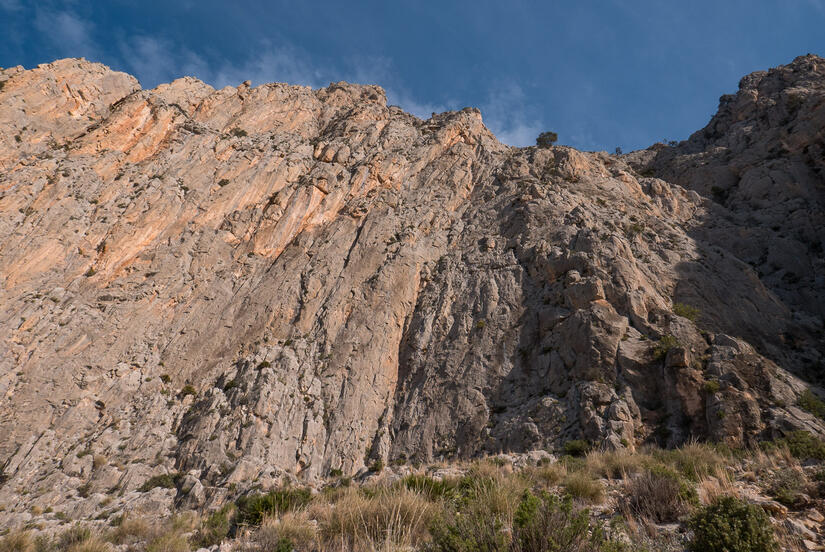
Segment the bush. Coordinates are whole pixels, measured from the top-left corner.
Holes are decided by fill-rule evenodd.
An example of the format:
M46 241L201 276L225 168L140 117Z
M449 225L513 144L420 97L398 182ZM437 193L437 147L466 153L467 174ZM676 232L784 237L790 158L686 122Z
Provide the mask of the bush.
M648 518L660 523L675 521L688 512L690 504L698 501L695 489L686 483L676 471L662 466L657 466L633 478L627 485L625 503L626 508L636 516Z
M244 130L239 128L235 128L230 131L230 132L233 136L238 137L245 137L249 134Z
M810 433L804 430L797 430L789 433L782 439L777 442L786 445L791 454L799 460L825 460L825 444L820 440Z
M769 494L782 504L789 507L794 507L799 499L801 494L807 489L809 481L805 474L802 470L790 468L783 468L771 474L768 489Z
M655 360L663 359L670 349L682 346L675 337L671 335L663 335L653 349L653 355Z
M688 549L693 552L775 552L778 548L770 520L762 509L730 496L726 496L718 499L708 506L701 509L690 519L689 526L694 533L688 544Z
M806 389L799 398L797 403L799 407L820 418L825 419L825 403L821 400L813 393L808 389Z
M619 543L611 543L606 537L601 525L591 523L588 509L574 511L571 499L562 500L546 492L542 492L537 496L528 490L524 495L515 513L513 526L511 550L521 552L539 552L584 550L595 552L620 549Z
M188 395L196 396L197 392L193 386L189 384L188 384L183 387L179 393L179 396L182 398Z
M601 525L591 523L589 513L586 509L575 511L571 499L562 500L546 492L536 495L527 489L523 494L515 511L511 528L502 517L490 515L482 508L456 514L450 520L440 519L431 527L432 541L431 549L438 552L465 552L488 551L534 552L589 551L595 552L622 550L620 545L607 539Z
M572 440L564 443L563 448L564 454L575 457L583 457L591 450L591 446L589 442L585 440Z
M284 488L286 489L275 490L265 494L255 494L242 497L236 502L237 512L235 519L235 525L246 525L257 526L261 524L265 516L276 516L289 511L294 511L307 505L311 500L311 493L309 489L303 488Z
M138 490L140 492L147 492L157 487L171 489L176 487L174 475L169 474L164 474L158 475L152 477L143 484Z
M536 141L536 145L541 148L550 148L558 139L558 135L554 132L548 131L542 133L537 137Z
M693 306L677 302L673 304L673 312L677 315L688 319L693 322L696 322L700 314L700 310Z
M200 527L193 537L193 544L199 547L207 548L221 543L223 539L227 537L231 528L230 516L234 508L230 503L219 510L212 513L202 522Z
M720 390L720 383L716 380L708 380L704 382L702 387L705 392L709 394L714 394Z

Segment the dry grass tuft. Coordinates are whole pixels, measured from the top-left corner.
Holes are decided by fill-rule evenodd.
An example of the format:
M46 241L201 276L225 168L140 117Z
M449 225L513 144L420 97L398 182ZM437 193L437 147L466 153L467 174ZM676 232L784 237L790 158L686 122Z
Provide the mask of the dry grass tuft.
M592 452L587 455L585 462L586 469L598 476L610 479L625 479L630 476L640 472L653 463L653 459L648 455L626 449L621 450L600 452Z
M265 518L260 527L253 533L252 538L256 550L263 552L275 551L282 541L287 541L298 551L319 549L318 532L316 525L309 517L306 512L290 512L283 514L280 518L270 517Z
M576 471L567 475L563 483L565 490L574 498L593 503L601 503L604 499L604 488L601 482L595 479L586 471Z
M0 549L4 552L35 552L35 542L29 531L15 531L6 535L0 539Z
M421 494L402 487L380 489L372 496L368 496L354 488L343 496L334 504L327 507L313 508L310 513L316 517L320 534L326 545L323 549L348 550L378 550L411 547L427 539L427 528L437 511L437 507Z
M151 539L155 533L155 529L145 520L141 518L124 517L116 528L110 531L106 539L117 545L141 543Z

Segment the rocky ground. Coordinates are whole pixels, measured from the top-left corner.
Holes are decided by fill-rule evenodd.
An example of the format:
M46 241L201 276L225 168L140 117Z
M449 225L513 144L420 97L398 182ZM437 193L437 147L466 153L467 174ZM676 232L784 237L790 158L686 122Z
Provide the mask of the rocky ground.
M564 146L513 148L498 143L474 108L436 115L424 122L387 103L381 88L338 83L318 90L281 84L215 89L190 77L144 91L132 77L80 59L0 71L0 432L0 526L39 523L34 511L59 511L71 519L114 518L124 512L167 514L178 509L215 510L253 489L363 474L376 463L441 461L539 449L555 451L579 439L603 450L633 450L642 445L673 447L697 438L747 448L797 432L825 439L820 382L825 364L825 216L825 59L805 55L782 67L747 76L706 127L684 142L621 155L578 151ZM176 490L141 492L149 480L179 474Z
M697 540L693 519L722 496L732 496L758 509L777 549L792 551L825 550L825 467L808 459L800 461L783 445L765 451L737 452L696 444L668 450L649 448L634 452L624 449L611 452L585 451L573 443L560 458L541 450L492 456L470 462L378 466L354 479L338 475L308 485L287 485L267 494L257 491L208 515L182 509L164 520L131 512L108 519L72 521L59 511L39 513L26 530L11 532L0 538L0 549L24 552L174 551L194 550L216 552L425 550L575 550L652 551L720 550L724 548L691 548ZM573 512L583 512L587 522L581 535L604 534L599 544L585 537L568 548L533 548L507 544L516 527L526 497L541 497L543 492L570 499ZM181 480L169 481L142 492L169 496L186 489ZM446 537L442 527L451 525L461 530L463 546ZM558 535L574 526L572 519L552 526ZM767 551L752 540L748 546L726 550ZM734 525L724 525L726 531L735 532Z

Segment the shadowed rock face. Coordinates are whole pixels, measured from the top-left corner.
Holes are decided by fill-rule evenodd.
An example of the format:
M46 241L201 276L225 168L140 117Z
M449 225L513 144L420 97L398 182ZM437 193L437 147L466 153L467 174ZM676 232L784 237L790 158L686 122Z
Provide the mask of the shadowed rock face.
M419 120L389 105L381 88L338 83L321 90L277 84L216 90L190 77L143 91L132 77L80 59L0 71L0 431L2 523L25 521L30 505L55 506L75 518L100 514L100 492L116 496L104 509L161 512L173 503L203 508L254 486L269 487L286 478L314 479L335 470L354 474L376 460L430 459L557 446L579 437L610 448L708 438L746 446L800 427L825 437L822 422L793 405L810 382L823 373L823 151L825 60L809 56L783 68L746 77L737 97L727 98L709 126L675 148L661 145L625 156L581 152L565 147L513 149L498 142L473 108ZM181 472L178 489L137 490L151 475ZM799 107L786 117L782 101Z

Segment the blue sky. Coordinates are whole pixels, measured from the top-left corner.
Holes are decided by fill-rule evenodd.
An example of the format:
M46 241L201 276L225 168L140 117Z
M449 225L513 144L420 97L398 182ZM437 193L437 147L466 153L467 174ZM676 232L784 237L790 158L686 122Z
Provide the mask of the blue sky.
M528 146L542 130L556 130L561 143L588 150L638 149L663 139L684 139L704 125L717 108L719 95L734 92L742 75L786 63L807 52L825 55L825 0L675 1L666 0L466 1L241 1L100 1L0 0L0 66L31 66L63 57L85 57L138 76L144 88L191 74L215 86L236 85L249 78L255 84L276 81L319 87L340 80L383 85L391 102L425 118L432 112L478 106L488 126L506 143Z

